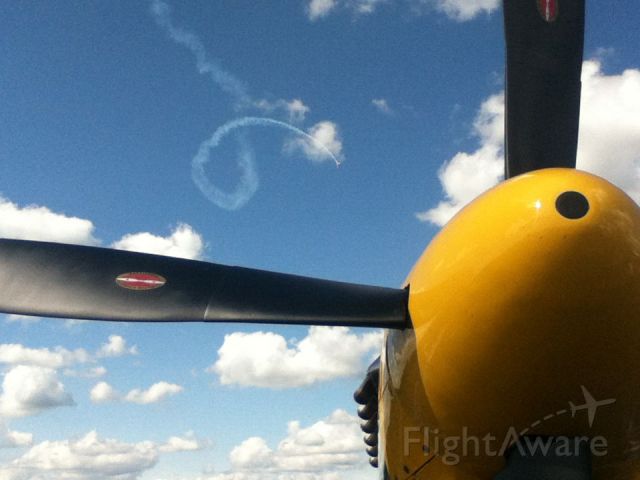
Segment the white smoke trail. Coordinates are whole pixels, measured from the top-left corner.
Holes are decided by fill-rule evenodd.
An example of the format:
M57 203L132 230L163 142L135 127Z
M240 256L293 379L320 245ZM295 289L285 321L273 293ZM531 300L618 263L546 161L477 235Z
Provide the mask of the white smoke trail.
M224 91L234 97L237 106L242 107L249 106L252 102L244 84L230 73L226 71L215 62L207 59L206 55L206 51L200 39L193 33L174 26L171 20L171 10L168 4L161 0L153 0L151 4L151 12L158 25L165 30L172 40L190 50L196 58L196 66L200 74L209 74L212 80Z
M240 149L237 161L241 172L240 180L234 191L226 192L215 186L206 175L205 166L210 160L210 154L230 132L239 128L262 126L283 128L303 137L316 149L324 153L338 165L340 161L327 146L303 130L285 122L269 118L259 117L242 117L228 122L216 129L210 138L202 143L192 162L192 179L201 191L208 199L221 208L229 210L236 210L243 207L257 191L259 184L259 178L255 169L253 149L243 137L238 138ZM259 104L250 97L243 83L216 63L207 59L205 47L196 35L172 24L170 6L162 0L151 0L151 12L157 24L164 29L172 40L190 50L196 58L196 65L199 73L208 74L215 84L232 97L236 108L245 108Z
M202 143L192 162L192 178L203 194L214 203L222 208L229 210L236 210L244 206L258 189L259 181L254 165L254 156L253 151L245 140L240 139L240 152L237 165L241 168L241 177L237 187L233 192L227 193L215 186L206 175L205 166L210 161L210 150L217 148L222 140L230 133L238 128L259 126L283 128L304 137L316 148L323 152L335 162L336 166L340 166L340 161L326 146L304 131L292 125L275 119L260 117L246 117L230 121L215 130L211 137Z

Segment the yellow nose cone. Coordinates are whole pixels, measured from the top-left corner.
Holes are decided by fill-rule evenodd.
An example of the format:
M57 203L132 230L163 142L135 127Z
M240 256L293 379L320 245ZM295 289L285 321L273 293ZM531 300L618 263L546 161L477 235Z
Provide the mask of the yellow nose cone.
M433 240L410 275L410 313L415 329L419 369L435 427L444 435L459 435L464 427L471 434L491 434L501 439L509 429L533 435L566 435L605 436L611 458L627 455L640 442L640 209L625 193L599 177L573 170L551 168L516 177L491 190L460 212ZM598 408L591 419L587 408L571 409L585 404L589 395L596 401L616 399Z

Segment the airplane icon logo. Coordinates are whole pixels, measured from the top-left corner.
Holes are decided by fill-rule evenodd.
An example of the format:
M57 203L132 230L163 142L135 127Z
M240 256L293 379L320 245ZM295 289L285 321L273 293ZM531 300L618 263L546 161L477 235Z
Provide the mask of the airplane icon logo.
M595 417L598 406L599 407L612 404L616 402L616 399L596 400L591 393L587 390L585 386L581 386L585 401L585 403L581 405L576 405L572 402L569 402L570 409L572 418L575 417L576 413L581 410L587 410L588 417L589 427L592 427Z

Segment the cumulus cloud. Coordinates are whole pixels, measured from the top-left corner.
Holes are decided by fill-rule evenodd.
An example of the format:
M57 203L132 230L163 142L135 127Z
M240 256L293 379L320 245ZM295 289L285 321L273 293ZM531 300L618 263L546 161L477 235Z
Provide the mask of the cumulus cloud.
M578 168L592 172L609 180L627 192L636 202L640 202L640 69L628 69L619 74L607 75L603 72L601 62L596 60L584 61L582 79L582 95L577 163Z
M18 417L34 415L46 410L58 407L75 405L72 396L65 390L64 386L59 380L54 369L37 366L20 365L13 368L6 373L2 384L2 391L0 395L0 415L7 417Z
M434 208L417 214L418 219L442 226L465 205L478 195L495 185L502 178L504 170L503 160L504 102L504 94L490 96L483 104L474 122L473 133L480 138L481 145L474 153L459 152L441 167L438 175L444 191L446 199L442 201Z
M277 110L282 110L287 116L289 122L297 124L304 122L306 115L310 112L310 108L300 99L294 99L289 101L281 99L275 101L271 101L264 99L262 99L255 102L256 107L266 113L271 113Z
M169 438L165 443L159 446L159 451L166 453L193 451L201 450L207 442L203 442L195 437L194 432L188 432L182 437L174 436Z
M99 243L94 236L94 226L91 221L75 217L70 217L60 213L56 213L43 206L32 205L21 207L0 196L0 238L24 239L88 245L95 245Z
M69 377L84 378L89 378L89 379L102 377L107 374L107 369L102 366L98 366L86 370L82 370L64 369L64 375Z
M379 4L385 3L389 0L310 0L307 7L307 15L310 20L313 21L326 17L330 13L336 10L340 6L346 7L349 10L356 15L364 15L373 13Z
M627 192L636 202L640 202L640 103L640 69L628 69L619 74L608 75L603 72L601 61L588 59L583 65L580 125L577 159L577 167L604 177ZM480 147L472 153L460 152L442 166L438 175L446 198L435 207L416 215L421 220L442 226L465 205L479 194L498 183L503 175L504 94L490 96L482 105L474 124L474 134L480 138Z
M294 478L314 480L343 478L338 474L359 468L366 463L361 432L356 418L343 410L336 410L329 416L307 427L302 427L299 421L289 422L286 437L279 442L276 448L271 448L263 438L251 437L234 447L229 456L231 471L211 476L208 480L269 480Z
M18 323L27 324L36 323L40 321L42 317L23 315L14 314L10 314L5 316L8 323Z
M136 345L129 347L126 341L121 335L110 335L107 342L101 346L96 355L98 357L118 357L126 355L134 355L138 354Z
M268 468L273 466L273 452L268 446L265 440L259 437L250 437L232 449L229 455L230 462L234 469L241 469Z
M101 381L94 386L90 392L90 397L93 403L123 402L134 403L142 405L146 405L160 402L169 397L177 394L183 391L183 386L162 381L154 384L146 390L136 388L129 391L126 395L122 395L107 382Z
M390 115L394 113L390 106L389 105L386 99L382 98L378 98L380 99L372 99L371 103L378 111L385 114Z
M168 237L163 237L152 234L148 232L141 232L132 234L128 234L112 244L111 247L117 249L162 255L190 259L201 259L204 254L205 243L201 235L187 224L179 224Z
M388 1L389 0L347 0L347 6L351 8L356 14L371 14L376 10L377 6Z
M118 392L114 390L112 386L106 382L102 381L97 384L91 389L90 394L90 398L93 403L104 403L116 401L120 399L120 396Z
M26 347L20 344L0 344L0 363L15 365L28 365L46 367L56 369L78 363L85 363L91 360L90 354L84 349L78 349L71 351L61 347L57 347L53 349L43 348L36 349Z
M293 421L288 424L288 436L279 443L276 458L276 463L280 469L292 471L315 471L357 464L362 458L360 454L363 450L362 437L358 419L343 410L336 410L328 417L315 423L309 427L303 428L299 421Z
M33 205L21 207L0 196L0 238L22 239L97 246L101 243L93 235L95 228L91 221L52 212L48 207ZM204 255L205 243L201 235L188 224L180 223L168 236L164 237L145 232L127 234L112 244L111 248L191 259L201 259ZM304 115L303 111L306 107L297 99L286 105L291 115ZM6 321L27 323L38 321L38 317L30 317L22 315L8 315Z
M500 4L500 0L435 0L435 7L439 11L445 13L448 17L458 21L467 21L472 19L478 15L484 13L490 13L497 9ZM433 2L434 0L418 0L423 4Z
M407 0L412 12L416 14L421 14L435 10L446 15L453 20L461 22L470 20L483 13L490 14L500 6L500 0ZM379 5L394 0L310 0L307 7L308 18L313 21L323 18L338 10L338 7L343 7L356 15L369 14L374 13Z
M32 348L19 344L0 344L0 364L19 365L32 365L58 369L78 364L95 362L94 356L82 348L71 350L58 346L54 348ZM138 353L136 346L128 346L126 340L120 335L111 335L105 343L96 352L95 357L101 358L110 357L117 357L125 355L134 355ZM103 367L98 366L81 374L70 370L65 371L65 375L68 371L70 376L77 376L94 377L103 375L106 371Z
M311 0L307 6L307 10L308 18L312 21L317 20L326 16L334 9L337 7L337 0Z
M293 123L302 123L305 119L306 115L311 109L303 103L301 99L292 99L294 100L285 103L285 108L288 114L289 121Z
M0 419L0 449L5 448L12 448L23 447L31 445L33 440L33 435L29 433L14 431L10 430Z
M148 404L160 402L166 398L177 394L183 391L183 386L162 381L154 384L146 390L136 389L130 391L124 398L125 401L140 404Z
M361 372L372 353L380 349L382 342L382 334L378 332L358 335L343 327L311 327L307 336L299 342L287 341L283 336L270 332L241 333L237 332L225 336L224 342L218 351L218 360L207 370L218 375L222 384L274 388L292 388L343 377L354 376Z
M287 153L302 152L306 157L315 162L332 161L342 161L344 157L342 150L343 147L338 125L330 121L320 121L307 130L309 137L299 137L288 140L285 144L284 149Z
M25 480L29 479L46 480L97 480L134 479L157 463L159 455L157 445L148 441L130 444L111 439L101 439L94 430L81 438L74 440L46 441L34 446L22 456L16 459L0 470L0 477L10 480Z
M80 438L55 441L45 441L34 446L23 455L0 468L0 477L4 480L135 480L158 463L161 454L197 450L203 447L191 432L184 437L172 437L165 443L160 444L150 441L144 441L136 443L128 443L117 440L100 437L96 431L91 431Z

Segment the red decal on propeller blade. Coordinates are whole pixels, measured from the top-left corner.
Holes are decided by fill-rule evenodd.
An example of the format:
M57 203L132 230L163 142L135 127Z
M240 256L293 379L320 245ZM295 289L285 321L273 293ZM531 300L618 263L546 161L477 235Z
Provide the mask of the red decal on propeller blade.
M136 272L128 272L130 273L125 273L118 276L115 281L120 287L132 290L150 290L160 288L166 284L166 279L159 275L150 273Z
M544 20L548 22L552 22L556 20L558 15L558 0L537 0L538 8L539 11Z

